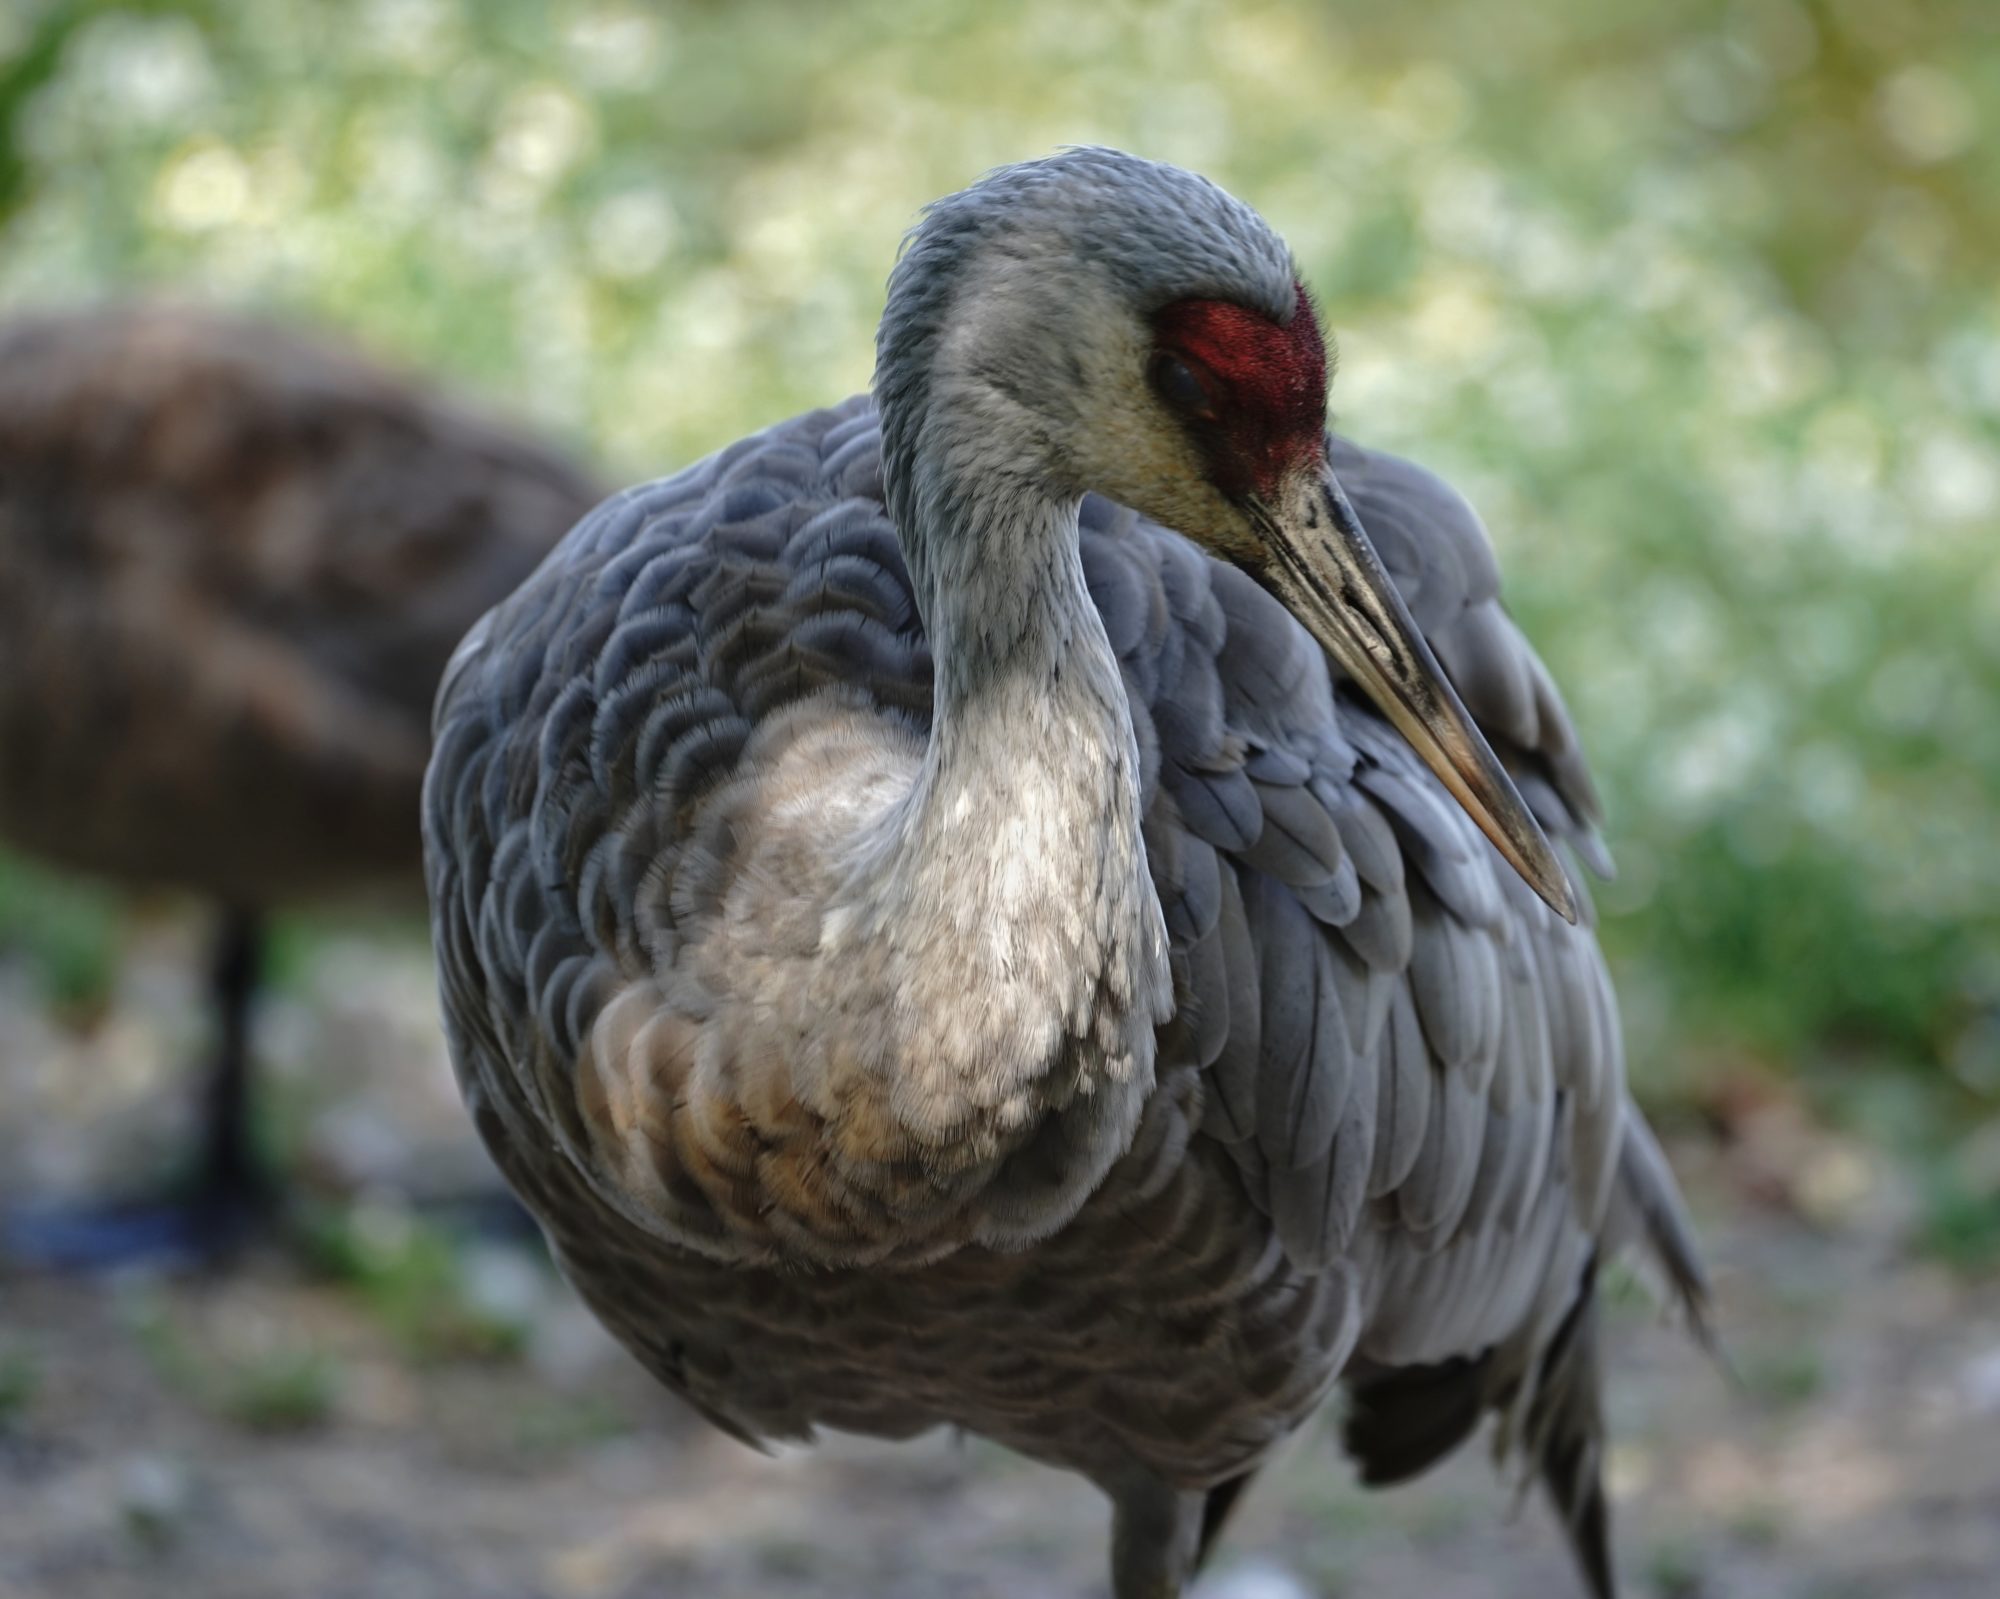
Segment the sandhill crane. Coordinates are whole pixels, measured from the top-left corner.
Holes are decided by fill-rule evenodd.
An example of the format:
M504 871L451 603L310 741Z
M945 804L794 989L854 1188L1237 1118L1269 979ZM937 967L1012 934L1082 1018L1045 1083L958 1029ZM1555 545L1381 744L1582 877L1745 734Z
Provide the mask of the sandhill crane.
M928 209L892 272L872 398L791 420L603 505L462 644L441 689L425 803L427 865L447 1030L465 1098L490 1148L587 1302L649 1369L719 1426L747 1440L802 1439L821 1426L899 1438L949 1424L1089 1477L1110 1497L1116 1599L1180 1595L1250 1474L1342 1382L1347 1443L1375 1482L1422 1470L1497 1410L1508 1446L1544 1477L1596 1593L1612 1592L1599 1448L1593 1272L1608 1249L1637 1240L1697 1310L1701 1277L1669 1173L1625 1092L1613 1000L1596 946L1543 832L1593 855L1595 800L1557 691L1502 607L1484 529L1460 497L1419 467L1326 436L1322 335L1286 247L1254 212L1197 176L1108 150L1082 149L1002 170Z
M188 1202L12 1216L0 1252L70 1262L210 1246L241 1220L254 1188L245 1124L247 1010L257 977L260 917L272 907L374 890L421 896L420 792L434 689L452 647L481 612L508 594L598 495L585 475L553 451L318 341L261 321L143 302L18 317L0 331L0 838L12 847L119 882L179 889L222 905L214 977L220 1031L208 1083L205 1144Z

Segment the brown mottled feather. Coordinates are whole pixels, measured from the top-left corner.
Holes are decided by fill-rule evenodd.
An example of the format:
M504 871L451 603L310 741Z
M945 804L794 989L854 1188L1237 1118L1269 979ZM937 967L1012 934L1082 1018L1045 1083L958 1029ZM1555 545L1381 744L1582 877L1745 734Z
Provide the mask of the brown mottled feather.
M525 578L597 493L587 476L549 449L316 339L264 322L165 304L123 304L20 317L0 327L0 765L0 839L54 861L122 880L173 887L253 908L377 886L413 894L421 878L418 803L434 689L452 648L475 619Z

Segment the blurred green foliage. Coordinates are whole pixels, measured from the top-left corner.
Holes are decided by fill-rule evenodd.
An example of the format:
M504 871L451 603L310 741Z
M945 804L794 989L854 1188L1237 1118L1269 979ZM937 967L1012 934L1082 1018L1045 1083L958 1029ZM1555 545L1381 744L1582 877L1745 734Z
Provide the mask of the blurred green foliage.
M1971 1173L1963 1169L1963 1163L1944 1158L1928 1173L1922 1196L1923 1203L1918 1240L1932 1256L1966 1273L1988 1271L2000 1262L2000 1186L1996 1186L1990 1173Z
M84 1021L92 1017L111 996L118 953L118 904L114 892L98 884L89 884L21 858L0 854L0 953L17 946L29 952L43 992L59 1014Z
M323 1278L351 1287L412 1360L510 1359L523 1352L528 1330L523 1318L481 1301L469 1277L463 1240L400 1209L365 1204L308 1211L305 1217L307 1256Z
M1426 7L1184 0L1020 4L459 0L258 0L258 4L16 0L0 14L0 298L13 304L144 285L301 313L505 398L633 476L661 472L750 429L865 384L883 275L917 206L989 166L1073 141L1107 141L1200 168L1258 205L1291 239L1343 345L1336 413L1361 438L1423 456L1466 487L1499 540L1515 607L1567 688L1606 787L1622 877L1601 896L1641 1061L1690 1060L1721 1048L1935 1062L1974 1095L2000 1096L2000 278L2000 9L1987 0L1452 0Z

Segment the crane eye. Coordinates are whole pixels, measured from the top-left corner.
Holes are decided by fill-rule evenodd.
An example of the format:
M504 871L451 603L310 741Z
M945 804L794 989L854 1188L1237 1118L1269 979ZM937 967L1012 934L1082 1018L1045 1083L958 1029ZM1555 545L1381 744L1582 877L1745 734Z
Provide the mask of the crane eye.
M1188 419L1215 420L1217 412L1207 385L1188 363L1165 351L1154 351L1149 367L1149 379L1154 390L1171 409Z

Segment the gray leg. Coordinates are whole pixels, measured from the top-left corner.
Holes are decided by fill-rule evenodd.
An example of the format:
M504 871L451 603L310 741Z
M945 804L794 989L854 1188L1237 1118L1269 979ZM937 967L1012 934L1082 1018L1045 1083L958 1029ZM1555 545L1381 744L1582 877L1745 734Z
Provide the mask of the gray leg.
M1181 1599L1194 1570L1201 1535L1205 1493L1176 1490L1155 1478L1134 1474L1109 1487L1113 1503L1112 1584L1114 1599Z

